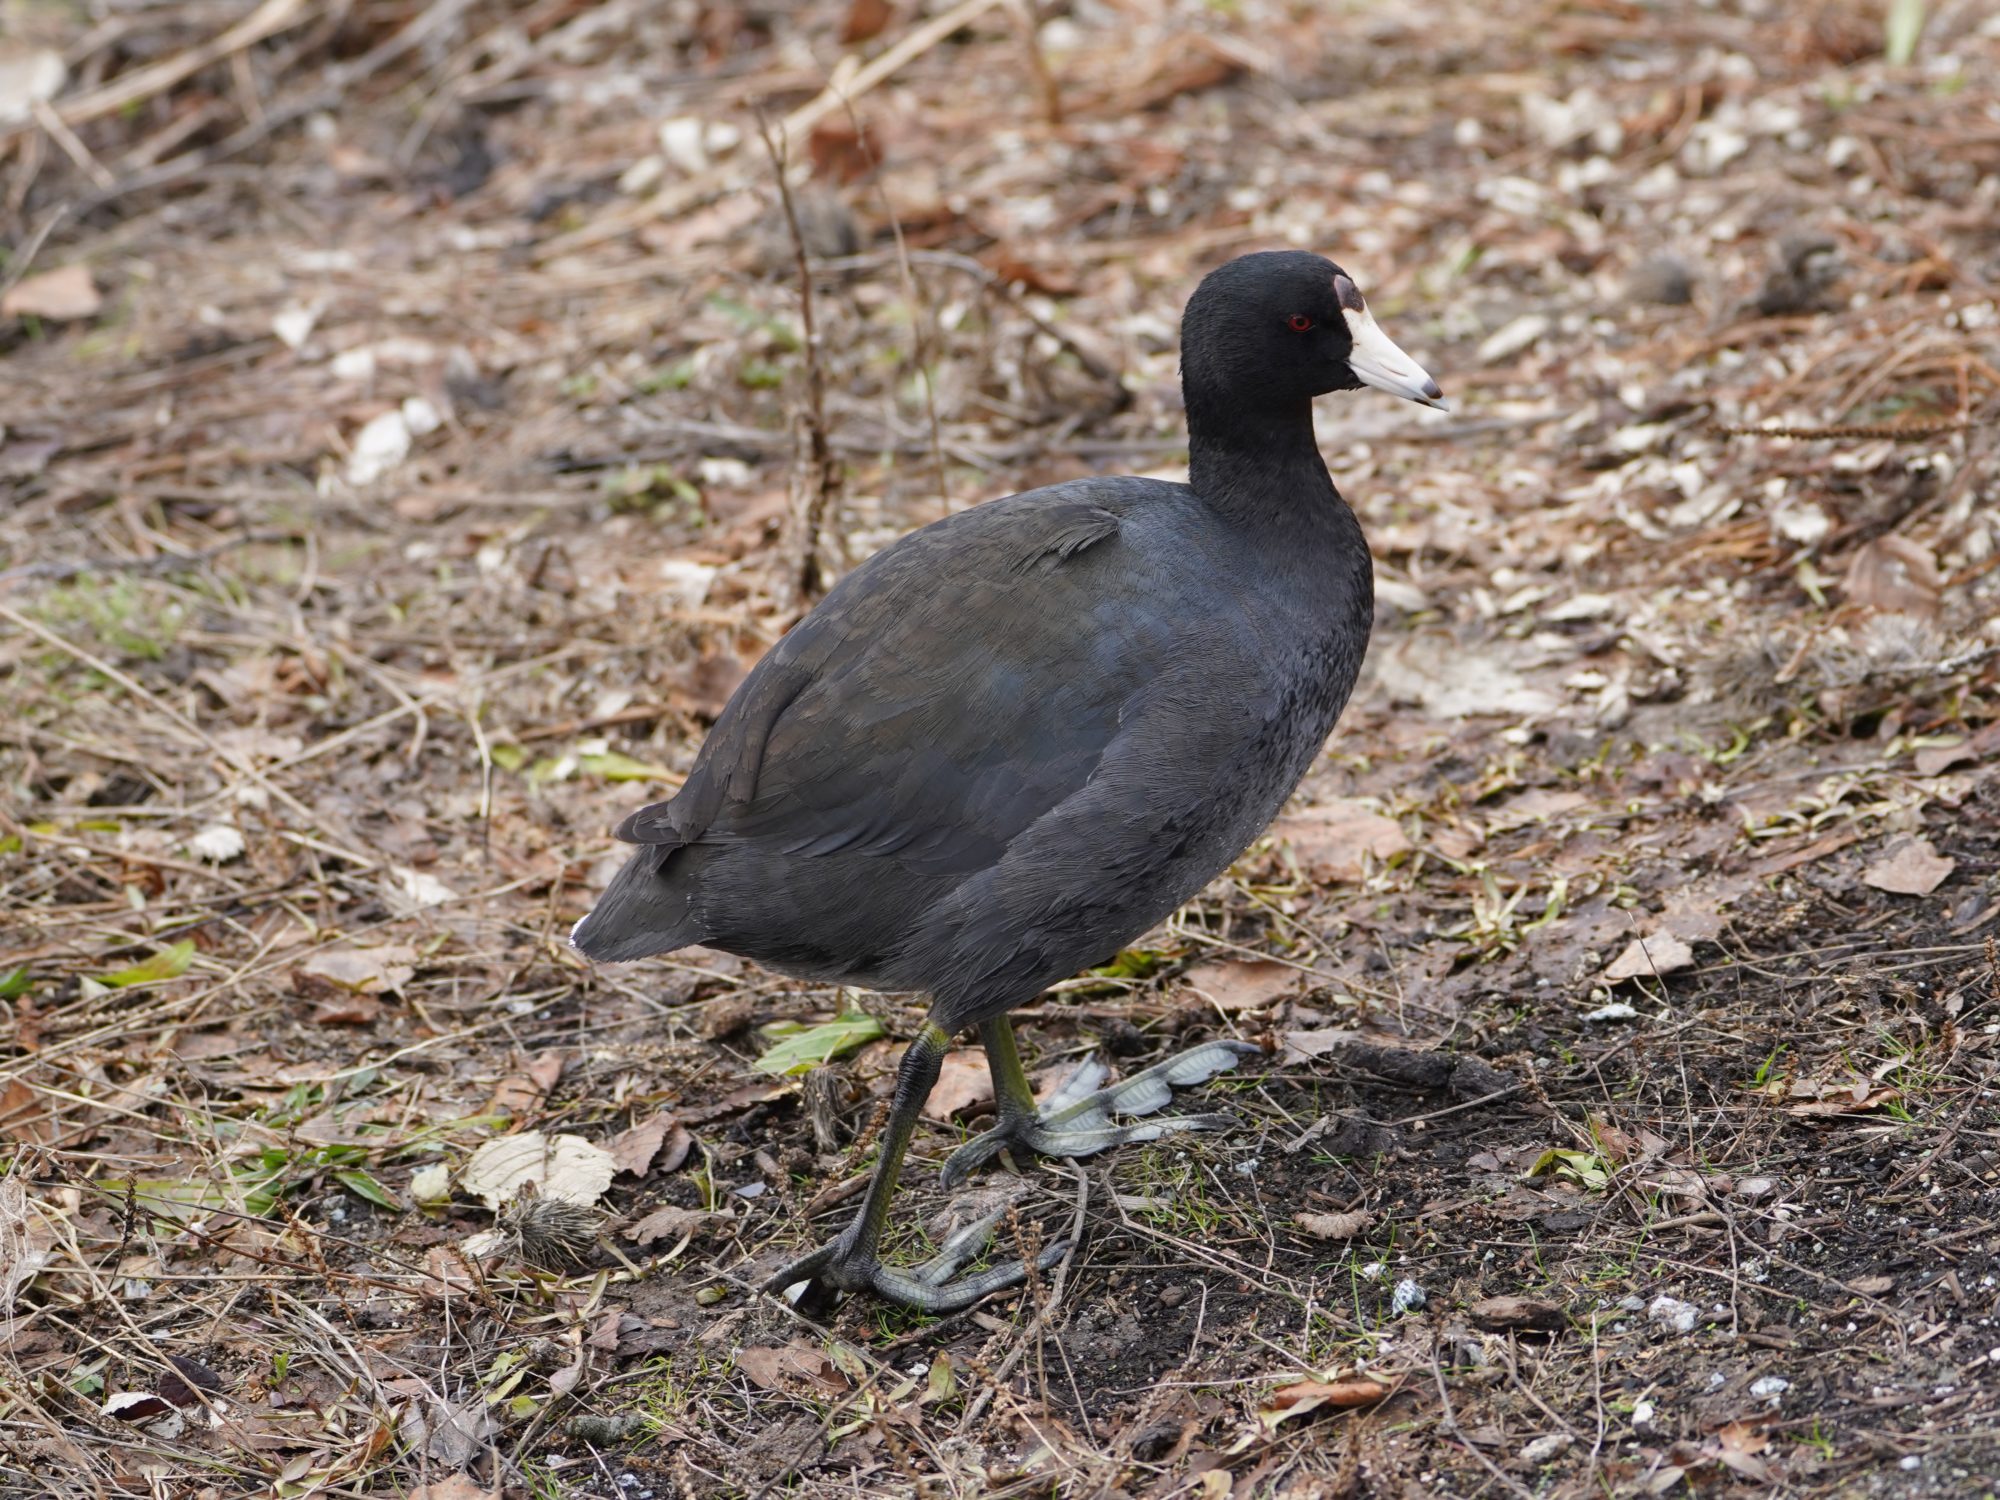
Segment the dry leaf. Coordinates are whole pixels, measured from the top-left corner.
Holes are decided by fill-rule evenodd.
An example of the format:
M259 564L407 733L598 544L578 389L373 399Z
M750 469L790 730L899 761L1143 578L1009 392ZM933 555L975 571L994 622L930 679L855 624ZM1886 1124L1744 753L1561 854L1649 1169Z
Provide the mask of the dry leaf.
M1260 1009L1298 986L1300 971L1295 967L1270 960L1217 960L1197 964L1184 975L1188 984L1220 1010L1230 1012Z
M849 1389L848 1383L825 1352L815 1344L801 1340L783 1346L740 1348L735 1355L735 1365L754 1384L765 1390L788 1393L810 1392L828 1396L840 1396Z
M348 993L331 996L316 1003L310 1015L311 1022L316 1025L327 1026L341 1025L356 1026L372 1024L378 1017L383 1007L380 999L371 994Z
M993 1102L994 1096L990 1069L982 1050L960 1049L947 1054L942 1064L938 1081L923 1106L923 1117L942 1123L978 1105Z
M559 1050L552 1050L539 1055L522 1074L510 1075L499 1082L487 1107L487 1112L516 1118L536 1110L559 1080L565 1061L565 1055Z
M1327 1213L1300 1213L1295 1216L1295 1223L1308 1234L1320 1239L1342 1241L1351 1239L1364 1232L1374 1221L1374 1214L1366 1209L1347 1212Z
M1865 870L1861 878L1869 886L1890 893L1918 896L1929 895L1956 869L1956 860L1940 856L1927 839L1919 837L1904 841Z
M524 1185L533 1184L539 1195L587 1207L595 1204L611 1184L618 1167L610 1153L576 1135L546 1136L538 1130L488 1141L475 1152L459 1176L460 1187L496 1210L519 1194Z
M294 986L302 988L300 981L319 981L361 994L400 993L414 978L417 952L409 945L384 945L370 948L336 947L321 950L304 959L293 971Z
M888 0L852 0L839 35L842 45L850 46L870 40L881 33L893 19L894 13Z
M707 1211L668 1205L654 1210L633 1224L625 1236L641 1247L660 1240L675 1238L696 1228L711 1216Z
M1613 982L1634 978L1663 976L1690 966L1694 960L1693 950L1686 942L1670 933L1663 932L1633 940L1604 972L1603 979Z
M102 299L86 266L73 264L26 278L10 289L0 301L0 316L31 316L54 321L70 321L94 317L102 308Z
M1718 1429L1715 1435L1715 1448L1717 1456L1723 1464L1738 1474L1757 1482L1767 1482L1774 1478L1767 1464L1756 1456L1769 1447L1769 1440L1761 1431L1745 1422L1732 1422Z
M1282 1037L1282 1061L1286 1063L1310 1062L1332 1051L1361 1040L1360 1032L1347 1028L1326 1028L1313 1030L1285 1032Z
M1467 1317L1476 1327L1493 1332L1516 1330L1557 1331L1568 1325L1567 1311L1558 1303L1515 1296L1494 1296L1477 1301L1467 1309Z
M1354 1376L1336 1380L1303 1380L1276 1389L1259 1412L1259 1419L1267 1427L1274 1428L1285 1421L1325 1406L1345 1409L1369 1405L1381 1400L1389 1393L1386 1385L1366 1377Z
M1849 602L1879 612L1934 616L1945 581L1930 550L1903 537L1891 534L1877 537L1857 550L1849 566L1845 586Z
M453 1474L443 1479L420 1485L410 1492L410 1500L500 1500L500 1491L482 1486L463 1474Z
M1836 1093L1825 1097L1791 1105L1788 1112L1799 1117L1827 1117L1867 1111L1899 1099L1902 1091L1894 1088L1880 1088L1868 1090L1864 1084L1845 1094Z
M1564 813L1572 812L1589 805L1591 799L1582 792L1537 788L1527 791L1492 810L1486 819L1488 834L1494 834L1545 822Z
M691 1150L691 1136L670 1112L661 1111L650 1119L623 1132L611 1141L608 1148L620 1172L641 1177L654 1168L667 1173L679 1167Z
M1360 880L1366 871L1368 859L1380 864L1410 851L1412 847L1399 822L1353 799L1339 799L1319 806L1296 809L1277 820L1271 831L1290 847L1303 873L1315 883Z

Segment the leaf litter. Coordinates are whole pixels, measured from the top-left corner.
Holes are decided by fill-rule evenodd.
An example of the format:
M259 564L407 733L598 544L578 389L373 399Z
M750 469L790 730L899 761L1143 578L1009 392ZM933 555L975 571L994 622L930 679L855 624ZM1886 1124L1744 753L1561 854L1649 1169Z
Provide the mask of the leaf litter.
M305 7L151 7L94 32L53 11L0 59L7 372L0 527L1 990L14 1022L0 1074L3 1383L36 1402L29 1463L117 1493L137 1433L153 1467L228 1489L908 1492L1016 1483L1283 1493L1518 1483L1655 1492L1726 1477L1816 1495L1962 1489L1995 1467L1978 1306L1991 1258L1996 769L1993 281L1978 205L1996 40L1976 6L1905 4L1659 16L1456 5L1331 20L1308 7L1087 7L869 6L815 0L775 27L748 7L540 15L391 4L316 31ZM872 1035L842 998L698 949L643 968L585 969L559 940L615 866L607 795L665 796L744 668L793 618L796 292L746 103L793 116L823 269L829 436L849 483L818 544L829 574L948 509L1039 482L1176 465L1173 316L1197 272L1234 251L1306 242L1335 252L1451 389L1452 417L1328 400L1320 437L1377 555L1376 644L1341 731L1268 842L1132 952L1018 1017L1031 1066L1102 1054L1127 1073L1192 1036L1269 1037L1270 1056L1181 1104L1240 1122L1088 1161L1084 1208L1062 1168L1022 1161L1003 1240L1087 1230L1065 1273L937 1327L851 1303L821 1341L746 1294L761 1264L849 1213L912 1001L871 1001ZM533 1134L583 1143L593 1205L619 1217L555 1269L467 1254L472 1235L546 1200L453 1191L479 1152ZM905 1205L928 1241L999 1204L937 1196L928 1172L982 1106L983 1062L966 1051L953 1110L918 1135ZM219 1377L176 1436L101 1417L110 1396L159 1397L164 1357ZM731 1356L797 1343L798 1384L766 1389ZM1569 1331L1480 1311L1505 1297L1561 1306ZM1354 1381L1380 1388L1360 1421L1305 1389ZM1383 1058L1483 1058L1502 1087ZM335 242L311 228L335 200L370 233ZM1660 1296L1695 1311L1683 1335L1643 1317ZM435 58L481 59L439 94Z

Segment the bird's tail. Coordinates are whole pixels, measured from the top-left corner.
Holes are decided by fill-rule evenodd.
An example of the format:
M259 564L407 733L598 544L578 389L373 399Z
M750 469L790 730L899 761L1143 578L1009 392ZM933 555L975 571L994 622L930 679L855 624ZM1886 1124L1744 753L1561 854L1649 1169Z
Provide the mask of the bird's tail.
M590 958L608 962L628 961L664 953L703 940L706 933L695 904L696 881L679 877L688 852L683 848L649 845L636 848L590 912L571 930L571 944Z

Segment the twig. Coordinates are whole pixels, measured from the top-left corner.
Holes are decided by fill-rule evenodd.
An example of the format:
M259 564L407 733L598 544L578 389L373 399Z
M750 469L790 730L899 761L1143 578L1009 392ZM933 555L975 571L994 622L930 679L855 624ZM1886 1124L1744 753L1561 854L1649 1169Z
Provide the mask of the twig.
M62 124L73 127L118 112L168 90L209 65L291 27L312 13L302 0L267 0L251 15L214 38L177 55L137 69L65 102L56 111ZM28 126L25 122L0 128L0 145Z
M1089 1193L1088 1175L1073 1158L1067 1163L1077 1173L1078 1189L1069 1235L1069 1245L1058 1266L1047 1297L1041 1300L1033 1319L968 1409L960 1424L960 1431L968 1430L977 1423L998 1390L1020 1364L1031 1344L1037 1344L1050 1315L1061 1303L1068 1276L1082 1240Z
M112 572L161 573L200 566L240 546L298 541L298 535L288 532L254 532L235 536L195 553L162 552L150 557L120 558L95 558L27 564L0 572L0 587L19 580L38 579L61 581L80 575Z
M775 135L761 110L757 116L760 135L770 156L798 270L807 382L805 410L808 462L801 480L796 504L798 532L794 580L795 600L804 606L823 594L828 580L820 558L822 532L840 497L843 472L830 447L825 412L825 384L814 306L811 265L788 181L789 148L787 136Z

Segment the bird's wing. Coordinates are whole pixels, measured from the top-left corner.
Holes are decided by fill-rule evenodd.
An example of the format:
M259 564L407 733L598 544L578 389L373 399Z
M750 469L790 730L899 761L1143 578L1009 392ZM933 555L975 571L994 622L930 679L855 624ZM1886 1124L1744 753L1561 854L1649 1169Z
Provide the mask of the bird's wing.
M1016 836L1087 783L1118 733L1124 707L1171 659L1176 631L1165 597L1132 599L1129 583L1118 514L1093 501L1088 486L1056 486L967 511L906 537L856 570L759 663L724 710L679 795L628 816L617 836L644 844L753 841L798 857L848 851L893 858L920 874L966 873L992 865Z

